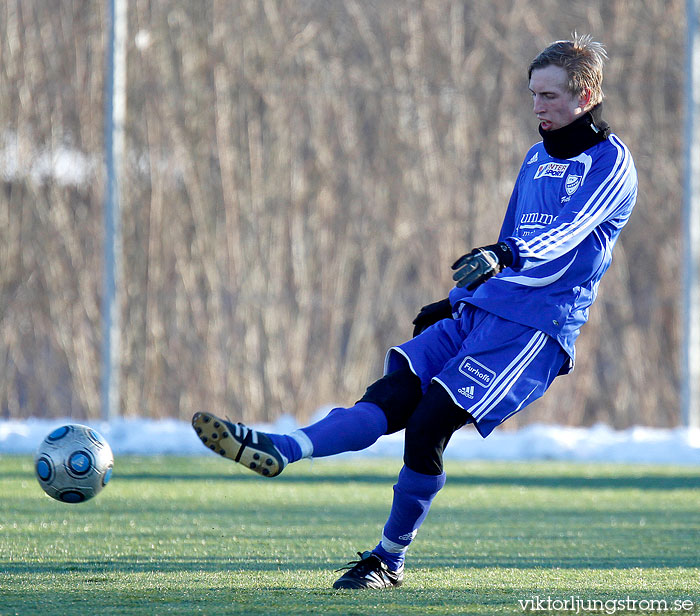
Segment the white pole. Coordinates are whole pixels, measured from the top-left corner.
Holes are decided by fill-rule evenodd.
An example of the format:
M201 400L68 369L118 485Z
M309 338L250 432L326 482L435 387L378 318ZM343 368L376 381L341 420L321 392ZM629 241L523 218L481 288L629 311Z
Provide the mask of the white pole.
M127 0L109 0L108 16L109 32L106 63L105 98L105 129L104 133L106 174L106 183L104 213L104 256L102 314L102 418L108 421L119 414L121 335L120 293L122 274L122 248L120 214L121 181L123 168L124 138L124 129L126 110L126 47L127 25Z
M684 249L683 268L683 337L681 402L683 424L689 427L700 428L700 28L698 22L700 15L700 0L686 0L687 30L686 70L685 165L683 228Z

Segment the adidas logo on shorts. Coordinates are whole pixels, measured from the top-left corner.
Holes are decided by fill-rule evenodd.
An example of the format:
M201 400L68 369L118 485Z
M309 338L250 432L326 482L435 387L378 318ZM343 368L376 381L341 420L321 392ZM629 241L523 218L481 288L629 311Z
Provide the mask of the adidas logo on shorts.
M458 390L458 394L459 393L470 399L474 399L474 386L469 386L467 387L463 387L459 389Z

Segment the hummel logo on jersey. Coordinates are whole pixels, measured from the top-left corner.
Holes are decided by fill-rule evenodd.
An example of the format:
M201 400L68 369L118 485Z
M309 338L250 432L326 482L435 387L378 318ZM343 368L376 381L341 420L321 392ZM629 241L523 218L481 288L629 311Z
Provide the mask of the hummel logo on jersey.
M533 179L538 179L542 177L547 177L562 178L569 166L569 164L550 162L539 165Z
M528 160L526 164L529 165L534 163L538 161L538 152L534 152L536 153Z
M470 399L474 399L474 386L472 385L473 386L463 387L459 389L458 390L458 394L459 393Z

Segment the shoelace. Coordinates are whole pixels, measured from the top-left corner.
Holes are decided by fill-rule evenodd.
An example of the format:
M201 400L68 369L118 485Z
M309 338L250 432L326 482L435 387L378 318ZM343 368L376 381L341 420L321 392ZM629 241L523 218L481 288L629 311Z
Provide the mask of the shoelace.
M250 439L247 441L253 444L258 444L258 436L257 432L253 429L239 422L235 424L227 417L228 421L233 427L235 432L235 436L239 438L243 441L246 442L246 438L250 433Z
M380 569L382 564L383 564L379 558L373 555L368 556L367 558L363 558L363 552L356 552L360 558L359 560L349 562L344 566L334 571L338 572L346 570L350 570L361 564L367 565L364 567L371 570L376 568L376 566L371 565L369 561L373 558L378 562Z

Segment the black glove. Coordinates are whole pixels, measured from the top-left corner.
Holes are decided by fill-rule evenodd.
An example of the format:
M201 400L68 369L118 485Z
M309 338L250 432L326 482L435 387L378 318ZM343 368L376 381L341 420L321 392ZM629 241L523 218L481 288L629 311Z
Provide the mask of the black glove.
M449 299L445 299L422 307L419 313L413 321L414 327L413 338L430 326L439 321L448 318L452 318L452 309Z
M452 270L457 270L453 277L457 287L467 287L468 290L472 290L513 263L513 254L509 245L503 241L499 243L475 249L458 259L452 266Z

